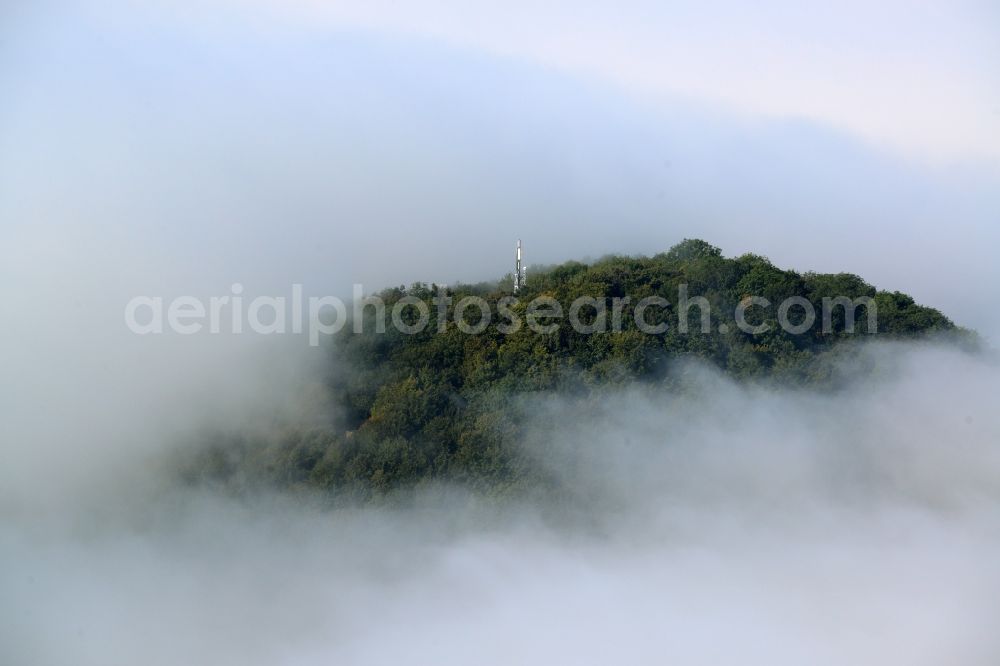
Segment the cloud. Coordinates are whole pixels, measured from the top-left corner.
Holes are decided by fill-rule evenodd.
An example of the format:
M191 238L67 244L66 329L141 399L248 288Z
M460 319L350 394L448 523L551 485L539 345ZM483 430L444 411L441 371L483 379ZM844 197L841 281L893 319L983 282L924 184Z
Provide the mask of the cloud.
M841 394L823 395L742 387L692 365L683 394L637 391L611 396L599 405L578 405L553 397L530 418L538 436L556 435L539 459L572 484L572 504L487 506L444 488L407 507L321 510L288 498L260 496L238 501L189 489L145 494L126 488L104 506L67 507L60 520L27 514L5 522L0 534L0 566L6 603L1 648L6 661L38 663L378 664L405 661L424 663L604 663L617 659L635 663L792 664L992 663L1000 653L992 625L1000 579L996 574L1000 424L991 401L1000 381L995 364L947 350L887 345L864 352L882 371Z
M779 1L747 5L726 0L706 3L657 3L640 1L610 6L587 3L468 3L433 0L418 3L272 2L263 0L250 6L277 30L368 30L392 35L428 38L601 80L648 99L667 103L679 96L714 104L735 112L784 119L805 119L856 135L876 145L930 163L982 162L997 167L1000 154L1000 89L995 85L998 56L995 11L984 3L889 3L843 2L836 5Z
M0 110L0 215L7 221L0 268L8 285L32 279L52 261L87 266L86 252L115 264L134 292L226 293L233 282L245 283L248 292L285 293L294 281L317 293L349 294L352 281L376 287L406 282L490 279L509 271L510 243L522 236L529 264L614 253L656 253L685 237L703 237L732 255L752 251L799 270L857 272L880 288L904 291L969 327L996 329L996 317L979 286L1000 280L991 252L1000 233L989 213L1000 205L997 170L976 161L928 166L792 111L763 115L694 95L637 96L613 80L408 30L383 32L311 13L310 5L282 4L282 10L215 3L193 9L121 2L108 4L39 5L13 26L0 66L12 100ZM821 29L849 21L864 33L856 40L879 61L910 51L891 42L918 34L846 12L816 21L789 8L753 18L794 43ZM573 10L562 15L590 30L616 28L638 49L666 22L707 50L740 22L681 29L708 21L700 10L652 13L632 36L630 19ZM669 76L699 69L697 52L675 68L655 43L641 65ZM554 10L540 11L533 22L508 17L510 33L553 32ZM951 14L931 23L944 28L920 44L959 39L968 21ZM851 112L876 117L893 105L851 96ZM893 73L892 80L936 91L934 80ZM459 31L471 38L505 22L491 19ZM819 40L831 57L852 53L854 46ZM974 131L978 124L957 115L947 128ZM718 68L728 76L757 80L735 65ZM766 48L783 49L786 42L764 31ZM954 71L989 71L958 58ZM386 22L406 19L408 10L378 14ZM810 61L792 54L781 62L805 68ZM740 59L738 48L719 47L719 57ZM903 25L930 19L915 9ZM935 52L931 73L950 58ZM1000 132L981 132L984 145ZM962 48L978 49L974 34ZM835 81L857 80L846 72Z

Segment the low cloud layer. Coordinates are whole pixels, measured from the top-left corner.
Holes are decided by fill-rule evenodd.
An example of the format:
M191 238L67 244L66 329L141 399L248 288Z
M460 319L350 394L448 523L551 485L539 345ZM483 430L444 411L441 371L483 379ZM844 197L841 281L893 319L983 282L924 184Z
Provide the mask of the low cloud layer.
M166 484L138 490L124 486L95 502L78 499L43 515L23 510L6 518L0 531L0 579L4 602L0 654L4 663L149 664L491 663L884 664L996 663L1000 647L993 630L997 613L1000 499L1000 416L995 409L1000 373L990 360L930 347L873 344L861 353L863 364L877 367L875 376L838 395L742 387L695 365L682 372L685 393L635 391L581 407L552 397L533 409L530 441L539 437L536 461L561 476L571 490L563 504L491 507L456 490L440 487L410 507L322 510L284 496L239 501Z

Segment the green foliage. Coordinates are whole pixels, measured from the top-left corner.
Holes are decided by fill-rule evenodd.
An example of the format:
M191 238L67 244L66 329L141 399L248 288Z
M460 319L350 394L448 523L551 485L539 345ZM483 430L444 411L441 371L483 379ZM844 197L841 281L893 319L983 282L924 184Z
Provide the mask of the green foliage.
M306 431L294 427L259 442L223 436L200 461L200 475L225 481L264 480L284 487L318 488L332 495L368 499L437 479L458 482L489 493L510 492L544 482L520 450L525 437L519 406L537 392L557 392L586 399L608 388L638 382L671 390L671 359L697 357L739 380L770 381L800 386L829 387L844 379L833 363L849 337L846 307L831 310L831 331L821 331L824 298L874 298L880 336L906 337L957 330L939 311L915 304L906 294L879 292L856 275L804 273L780 269L764 257L748 254L729 260L705 241L689 239L654 257L607 257L589 265L575 261L532 271L512 310L523 321L527 303L537 296L551 296L566 308L578 297L596 298L607 305L608 330L591 334L574 331L564 312L553 333L539 334L522 325L516 332L502 333L493 324L477 335L463 334L454 323L454 306L466 295L485 297L496 316L499 299L511 296L509 277L497 284L459 285L447 288L420 283L381 292L387 308L385 333L376 332L374 307L366 310L364 332L356 334L349 325L331 341L333 412L343 415L337 427ZM424 331L410 336L394 330L388 317L393 305L406 296L426 301L432 318ZM794 295L810 301L817 315L816 325L796 336L779 328L776 315L777 304ZM667 330L654 335L641 332L634 319L637 301L648 296L664 297L671 306L647 310L647 322L667 324ZM769 299L773 307L747 309L750 324L768 324L769 330L752 335L737 329L733 312L752 295ZM678 292L685 284L691 297L704 297L711 307L709 331L701 333L701 309L694 304L687 313L688 334L684 332ZM441 333L433 297L446 293L453 299ZM858 308L856 334L869 334L865 307ZM614 323L612 299L628 297L620 306L620 326ZM583 324L593 323L597 313L587 308L580 311Z

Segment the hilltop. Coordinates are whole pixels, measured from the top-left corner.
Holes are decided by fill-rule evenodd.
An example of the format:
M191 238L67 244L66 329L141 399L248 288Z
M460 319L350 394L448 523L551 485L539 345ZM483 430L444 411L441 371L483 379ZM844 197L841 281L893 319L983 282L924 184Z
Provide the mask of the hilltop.
M760 255L724 258L719 249L701 240L686 240L665 252L648 257L611 256L591 263L570 262L531 271L524 286L514 295L511 275L492 283L444 286L419 283L378 293L386 309L365 308L364 321L345 327L329 341L330 426L316 427L292 423L266 435L216 434L208 451L188 471L190 478L239 485L261 482L365 499L435 480L447 480L489 492L511 492L543 482L520 453L525 427L524 405L535 395L558 395L585 401L605 391L636 385L659 391L682 390L672 369L693 358L739 381L776 384L815 390L837 390L849 385L852 378L839 361L863 339L943 337L962 345L975 345L975 335L956 327L946 316L900 292L880 291L856 275L805 273L779 268ZM504 313L475 335L462 331L480 323L480 308L465 308L463 328L454 321L456 304L473 295L495 313ZM563 304L563 316L535 318L552 329L542 334L526 325L532 300L540 298ZM599 329L594 332L575 330L564 310L581 297L608 304L604 322L593 305L577 310L577 324ZM408 334L391 325L394 306L405 325L419 323L416 301L426 305L427 318L420 333ZM653 296L670 304L648 308L637 321L635 305ZM815 310L816 323L803 333L786 330L803 325L808 304ZM708 306L706 316L698 305L680 308L679 293ZM778 305L791 297L797 301L780 324ZM828 307L837 297L865 304L856 308ZM742 304L746 320L741 329L733 315ZM640 320L657 329L655 333L641 331ZM523 323L516 331L508 324L515 318ZM871 372L862 366L849 372Z

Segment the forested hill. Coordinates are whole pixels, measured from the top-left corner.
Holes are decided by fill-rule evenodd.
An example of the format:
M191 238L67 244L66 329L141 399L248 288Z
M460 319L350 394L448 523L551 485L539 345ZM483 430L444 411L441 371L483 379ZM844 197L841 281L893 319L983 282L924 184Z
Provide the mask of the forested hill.
M945 316L901 293L880 291L856 275L803 273L780 268L758 255L723 258L719 249L699 240L686 240L666 252L649 257L609 257L592 263L568 262L554 267L533 268L512 303L512 275L488 284L444 286L419 284L382 291L385 314L367 307L360 334L351 323L329 340L332 426L317 428L293 423L265 435L220 435L189 472L195 478L245 483L258 481L319 489L332 495L366 498L433 479L443 479L494 492L540 483L520 454L525 425L521 416L525 395L558 393L579 400L612 387L638 383L662 391L677 390L671 370L679 359L698 358L736 379L831 389L850 381L837 359L849 354L859 339L938 336L973 345L973 335L955 327ZM604 330L579 332L564 313L578 296L608 303ZM494 314L489 326L474 335L455 325L455 306L466 296L481 296ZM803 333L789 332L778 323L778 304L791 297L806 299L815 309L816 323ZM869 330L867 307L858 307L854 333L846 331L845 307L831 309L829 330L822 330L824 298L871 298L877 312L877 330ZM535 320L553 329L542 334L524 324L529 302L538 297L551 297L563 306L564 317ZM397 309L404 324L418 323L417 299L425 303L429 318L423 331L409 335L394 328L390 312L403 298L411 305ZM690 298L704 297L710 306L708 332L702 332L701 307L689 307L685 333L677 296L683 284ZM656 333L642 332L634 315L637 302L658 295L671 305L646 309L641 320L660 327ZM576 314L583 325L597 324L597 309L585 306ZM786 323L801 324L805 315L801 303L787 312ZM479 324L480 309L465 309L466 330ZM766 298L772 307L747 306L749 297ZM737 327L734 314L743 303L746 325ZM523 323L517 330L503 327L515 318ZM612 300L617 298L619 314L612 317ZM444 296L452 299L445 310L440 305ZM498 316L502 304L508 317Z

